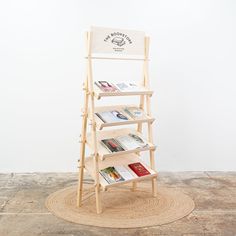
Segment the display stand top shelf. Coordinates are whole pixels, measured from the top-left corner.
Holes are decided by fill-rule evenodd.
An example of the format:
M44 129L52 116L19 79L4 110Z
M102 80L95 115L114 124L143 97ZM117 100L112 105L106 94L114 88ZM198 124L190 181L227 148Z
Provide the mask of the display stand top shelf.
M100 99L102 97L119 96L128 96L143 95L147 95L151 96L153 93L154 92L150 90L144 87L145 86L140 86L140 89L137 91L119 92L121 91L111 92L104 92L100 90L100 89L96 87L98 86L94 86L94 94L97 99Z

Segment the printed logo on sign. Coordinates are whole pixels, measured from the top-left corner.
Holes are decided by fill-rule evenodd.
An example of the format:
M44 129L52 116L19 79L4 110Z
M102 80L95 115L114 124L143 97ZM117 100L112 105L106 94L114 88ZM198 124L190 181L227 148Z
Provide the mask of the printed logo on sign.
M125 48L126 45L132 44L132 42L129 36L123 33L119 32L113 32L106 36L107 37L103 40L108 43L112 43L114 45L113 50L117 52L122 52Z

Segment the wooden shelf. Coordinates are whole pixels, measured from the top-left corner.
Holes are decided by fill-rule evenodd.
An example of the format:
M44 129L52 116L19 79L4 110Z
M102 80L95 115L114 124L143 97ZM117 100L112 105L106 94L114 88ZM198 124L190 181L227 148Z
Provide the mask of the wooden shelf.
M106 181L100 173L99 174L100 183L103 189L106 189L110 187L128 183L131 182L136 182L141 181L145 179L151 179L157 176L157 172L153 170L145 164L143 162L139 156L135 154L129 154L121 157L117 156L110 159L107 159L103 161L99 161L99 170L106 168L110 166L118 166L123 165L129 169L128 164L139 162L152 174L140 177L138 177L131 169L130 172L134 175L134 179L129 180L110 184ZM94 169L94 162L93 157L87 157L85 160L85 168L91 176L94 180L96 171Z
M101 160L104 160L105 158L112 157L112 161L113 159L113 157L116 156L133 153L138 153L142 151L155 150L156 146L149 142L147 147L137 149L127 150L119 152L110 153L101 143L100 141L103 139L115 138L119 136L127 135L130 133L132 133L142 137L141 133L137 132L136 130L130 129L117 129L115 130L111 130L97 131L97 148L99 156ZM93 153L94 151L94 150L92 142L91 133L88 133L86 142L92 151Z
M87 54L87 71L84 83L84 102L82 118L82 128L80 146L79 176L77 196L77 206L82 207L84 171L85 168L95 181L94 189L96 200L96 210L99 215L102 211L100 188L106 189L113 186L121 185L132 182L132 190L136 190L136 182L148 179L152 181L152 193L153 197L157 197L157 173L155 170L155 160L154 151L157 147L153 144L152 129L152 124L154 119L151 115L151 97L154 91L150 90L148 71L149 45L149 37L145 36L144 32L124 30L124 34L131 35L135 40L131 46L127 43L114 38L114 41L109 41L112 45L104 44L104 38L112 32L116 32L118 29L109 29L97 27L92 27L91 32L87 32L86 36ZM128 60L132 60L132 55L137 53L143 61L143 74L140 76L141 80L137 85L130 81L121 81L114 84L117 87L127 89L127 91L103 92L93 79L92 58L95 53L111 53L115 58L111 58L104 55L103 59L120 59L120 56L125 56ZM128 128L124 129L111 129L112 127L117 126L136 124L138 130L142 133L141 124L147 122L147 135L149 142L145 140L148 145L142 148L133 149L138 146L126 137L119 139L131 149L112 153L103 144L100 140L127 136L132 133L144 139L144 135L133 129ZM127 175L127 180L110 184L106 181L99 171L108 167L116 167L119 166L125 166L132 176ZM95 98L99 99L103 97L109 97L112 101L111 97L117 97L118 102L122 98L118 96L137 96L139 99L139 104L133 105L122 105L95 107ZM106 123L95 114L96 113L115 110L127 116L128 120L124 120L116 119L116 122L112 122ZM149 175L138 177L128 166L129 164L139 162L151 173ZM124 109L126 107L141 107L144 115L140 118L135 119L128 114ZM143 163L140 157L141 151L148 151L150 162L150 167ZM119 46L121 42L125 50L114 51L114 44ZM102 116L109 121L114 119L109 119L109 114L102 114ZM86 147L89 147L89 157L85 157ZM123 173L121 168L121 174L125 179L125 170ZM88 133L88 120L90 125L90 133ZM115 115L121 116L113 112L111 118ZM108 130L101 130L106 127ZM107 144L113 146L113 143Z
M116 110L120 111L123 114L128 117L129 120L125 120L120 122L104 123L97 115L95 115L95 119L96 125L99 130L103 129L105 127L111 127L115 126L126 125L142 123L148 122L152 123L155 119L145 114L141 119L135 119L130 116L124 110L125 107L135 107L135 105L130 105L126 106L122 105L118 105L116 106L106 106L96 107L95 109L95 113L100 112Z
M132 91L122 92L118 91L114 92L104 92L99 89L98 86L94 85L94 96L98 99L100 99L102 97L119 96L126 96L143 95L147 95L151 96L153 93L153 91L149 90L146 88L141 86L140 89L141 90L136 91Z

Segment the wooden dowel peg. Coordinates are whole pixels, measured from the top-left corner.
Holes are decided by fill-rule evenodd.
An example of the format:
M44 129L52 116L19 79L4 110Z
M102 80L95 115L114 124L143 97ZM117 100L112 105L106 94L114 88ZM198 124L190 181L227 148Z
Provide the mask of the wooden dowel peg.
M81 168L85 168L84 164L83 166L78 166L79 170Z

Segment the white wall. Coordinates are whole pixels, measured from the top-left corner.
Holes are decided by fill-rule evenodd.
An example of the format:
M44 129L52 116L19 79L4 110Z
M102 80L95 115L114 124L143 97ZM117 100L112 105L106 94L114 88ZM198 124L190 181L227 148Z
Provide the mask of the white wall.
M151 84L155 91L153 98L153 113L157 118L154 135L156 143L159 147L157 153L157 167L161 170L236 170L236 45L236 2L232 0L203 0L193 1L189 0L145 1L112 1L104 0L96 1L22 0L0 1L0 172L13 171L75 171L79 154L78 137L80 133L80 109L82 105L81 86L85 74L84 53L84 32L91 25L144 30L151 36L151 55L150 72ZM114 63L103 77L119 79L122 74L114 74ZM119 63L131 77L140 78L130 67ZM96 67L98 75L105 72L105 67Z

